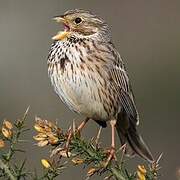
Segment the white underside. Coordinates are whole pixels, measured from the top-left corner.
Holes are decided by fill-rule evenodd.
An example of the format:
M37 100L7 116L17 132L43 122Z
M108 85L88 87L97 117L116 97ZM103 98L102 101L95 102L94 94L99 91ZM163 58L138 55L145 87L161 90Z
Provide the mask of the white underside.
M79 113L91 118L101 120L107 120L108 118L107 114L103 107L102 103L100 101L97 88L97 84L91 79L87 76L84 78L79 71L79 69L76 70L76 75L74 72L72 77L71 63L67 63L64 72L57 73L56 69L51 75L51 79L52 85L53 85L56 92L64 103L72 110ZM79 57L75 49L71 49L71 51L74 50L74 55L77 57L73 59L70 57L67 52L67 56L71 62L75 59L76 59L76 63L78 63ZM88 88L85 84L85 80L87 82L88 86ZM67 72L69 73L68 77L70 77L71 78L67 78ZM96 100L92 97L96 95ZM60 68L60 65L57 66Z
M97 98L96 102L93 98L93 95L91 94L98 94L97 89L95 85L92 84L95 82L88 83L92 86L88 88L86 87L84 82L79 83L77 84L69 80L65 79L66 78L62 76L64 75L59 75L59 77L55 76L53 76L51 77L53 86L54 86L56 92L64 103L72 110L76 112L80 113L88 117L91 117L95 119L107 119L107 113L105 112L102 104L98 98ZM95 96L98 97L98 95Z

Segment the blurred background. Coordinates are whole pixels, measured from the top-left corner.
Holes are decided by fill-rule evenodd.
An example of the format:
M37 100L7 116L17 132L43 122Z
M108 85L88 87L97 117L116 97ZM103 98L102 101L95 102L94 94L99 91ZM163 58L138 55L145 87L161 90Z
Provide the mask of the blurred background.
M61 102L54 92L47 75L47 66L46 62L49 49L52 42L50 38L58 32L62 28L52 21L53 16L62 14L67 10L77 8L91 10L105 19L111 27L114 44L121 54L127 66L133 87L136 100L141 119L140 123L139 130L150 147L156 158L163 151L163 157L160 163L162 167L160 180L172 180L177 178L176 173L180 167L180 64L180 0L153 0L149 1L139 0L109 0L111 1L95 0L88 1L80 0L76 1L68 0L41 0L37 1L19 0L0 0L0 120L7 118L12 120L20 117L28 106L31 105L28 121L29 128L33 126L35 115L52 120L57 120L62 128L67 129L74 118L81 120L83 118L68 110ZM40 168L40 159L46 157L48 153L41 149L37 148L31 140L34 133L32 129L27 138L30 140L26 145L28 158L28 165L34 168ZM59 179L63 179L70 180L75 178L82 179L85 177L85 171L81 168L73 168L70 170L65 170ZM97 131L97 125L93 122L88 124L84 134L88 137L92 137ZM106 128L102 134L102 143L105 139L109 140L103 146L109 146L110 140L110 128ZM135 170L137 163L144 163L138 158L129 161L130 167ZM91 179L100 179L98 176Z

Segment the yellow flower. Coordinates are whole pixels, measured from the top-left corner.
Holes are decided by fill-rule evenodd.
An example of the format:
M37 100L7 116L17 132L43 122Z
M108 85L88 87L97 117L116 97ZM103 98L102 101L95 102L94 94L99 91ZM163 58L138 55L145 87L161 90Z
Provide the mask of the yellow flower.
M0 140L0 148L3 148L5 146L5 142L1 139Z
M146 180L146 177L138 171L137 172L137 180Z
M38 141L42 141L46 139L47 137L47 135L42 133L40 133L35 136L33 136L34 139Z
M72 153L71 155L71 152L67 152L66 150L59 150L58 154L65 158L70 157L71 157Z
M43 147L47 145L48 144L48 140L43 140L45 141L40 141L36 144L40 147Z
M41 159L41 164L44 166L42 167L49 168L51 167L51 165L49 161L45 159Z
M74 165L79 165L84 163L84 160L79 158L73 158L72 161Z
M36 131L44 133L42 132L45 132L44 128L43 128L37 124L35 124L34 127Z
M6 128L11 130L13 127L12 123L10 121L6 120L4 120L3 124L4 128L5 126Z
M47 132L51 132L52 130L52 128L47 125L44 126L44 131Z
M147 172L144 166L142 165L138 165L138 169L142 174L146 174Z
M33 137L36 141L39 141L37 145L41 147L45 146L49 144L51 145L55 145L58 144L59 140L60 132L61 134L61 129L59 128L54 124L53 123L46 120L44 120L38 117L36 117L35 122L36 120L34 127L37 132L38 130L38 134L37 135Z
M137 176L137 180L146 180L146 175L147 171L143 165L138 165Z
M57 144L59 140L57 137L53 136L52 136L48 138L50 144L53 145Z
M90 168L87 173L87 177L88 175L89 177L93 175L97 172L97 169L95 168Z
M10 138L12 137L12 131L8 129L3 126L2 129L2 134L5 136L3 137Z
M43 133L49 133L56 132L57 130L59 131L57 126L51 122L50 122L46 120L44 120L38 117L35 118L36 123L35 123L34 127L36 130L37 131Z

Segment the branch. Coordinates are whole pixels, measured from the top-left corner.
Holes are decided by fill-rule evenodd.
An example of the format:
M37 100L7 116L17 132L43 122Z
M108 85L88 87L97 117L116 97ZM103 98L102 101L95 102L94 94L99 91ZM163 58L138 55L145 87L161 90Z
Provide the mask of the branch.
M62 129L55 123L36 117L36 121L34 127L37 133L34 137L39 147L50 147L51 149L49 157L41 160L41 164L43 165L43 172L39 177L37 173L31 173L31 170L26 168L25 165L26 160L21 163L13 162L17 152L25 152L19 144L26 142L26 140L22 140L23 134L27 132L28 129L26 128L25 121L27 117L28 108L23 117L17 120L12 123L8 120L4 120L0 129L1 129L2 133L0 133L0 178L11 180L26 179L26 177L30 177L35 180L55 180L62 172L66 168L71 164L75 166L82 165L87 168L87 179L96 174L102 177L103 175L105 180L115 179L118 180L153 180L157 179L158 175L158 163L161 157L161 155L155 163L151 164L141 165L137 165L136 170L131 173L128 171L126 158L125 160L124 155L123 146L122 149L122 153L120 150L116 151L117 160L111 160L107 165L107 160L109 156L109 152L105 148L101 147L99 143L93 138L90 140L86 140L78 134L74 123L68 131L64 133ZM25 155L24 159L28 159Z
M9 168L0 158L0 168L5 171L5 172L8 176L10 179L11 180L16 180L16 179L13 175L9 169Z
M62 129L55 124L49 121L36 117L36 122L34 126L38 133L34 138L38 143L36 144L40 147L52 146L52 151L50 155L50 160L45 161L44 167L48 169L48 168L55 169L60 162L60 161L56 162L56 159L60 159L65 158L66 161L72 161L74 165L78 165L83 164L86 166L91 166L87 173L88 178L96 174L100 175L104 174L108 174L108 178L113 177L118 180L136 180L134 179L143 180L144 177L148 180L154 180L157 176L158 164L156 163L150 164L147 169L142 165L137 167L137 171L133 173L129 173L127 169L123 160L124 154L120 154L120 158L119 162L114 160L112 161L106 167L106 161L108 157L108 151L103 148L92 139L89 141L84 140L77 132L76 134L76 129L74 128L73 132L72 132L71 128L66 132L68 133L63 133ZM73 134L70 141L69 140L69 134L73 133ZM68 150L67 147L67 142L69 142ZM48 167L47 165L48 162Z

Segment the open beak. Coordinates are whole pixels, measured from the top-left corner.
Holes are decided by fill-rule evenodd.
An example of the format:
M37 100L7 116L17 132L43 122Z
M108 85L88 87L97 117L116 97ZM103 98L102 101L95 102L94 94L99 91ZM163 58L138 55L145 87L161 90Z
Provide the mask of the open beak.
M52 39L55 40L62 40L66 38L70 35L70 29L67 22L65 18L62 17L64 16L56 16L58 17L54 17L53 20L54 20L58 23L62 23L64 26L64 31L60 31L56 34L58 35L53 36Z
M51 19L55 20L58 24L60 22L64 23L65 22L65 18L62 17L64 16L56 16Z

